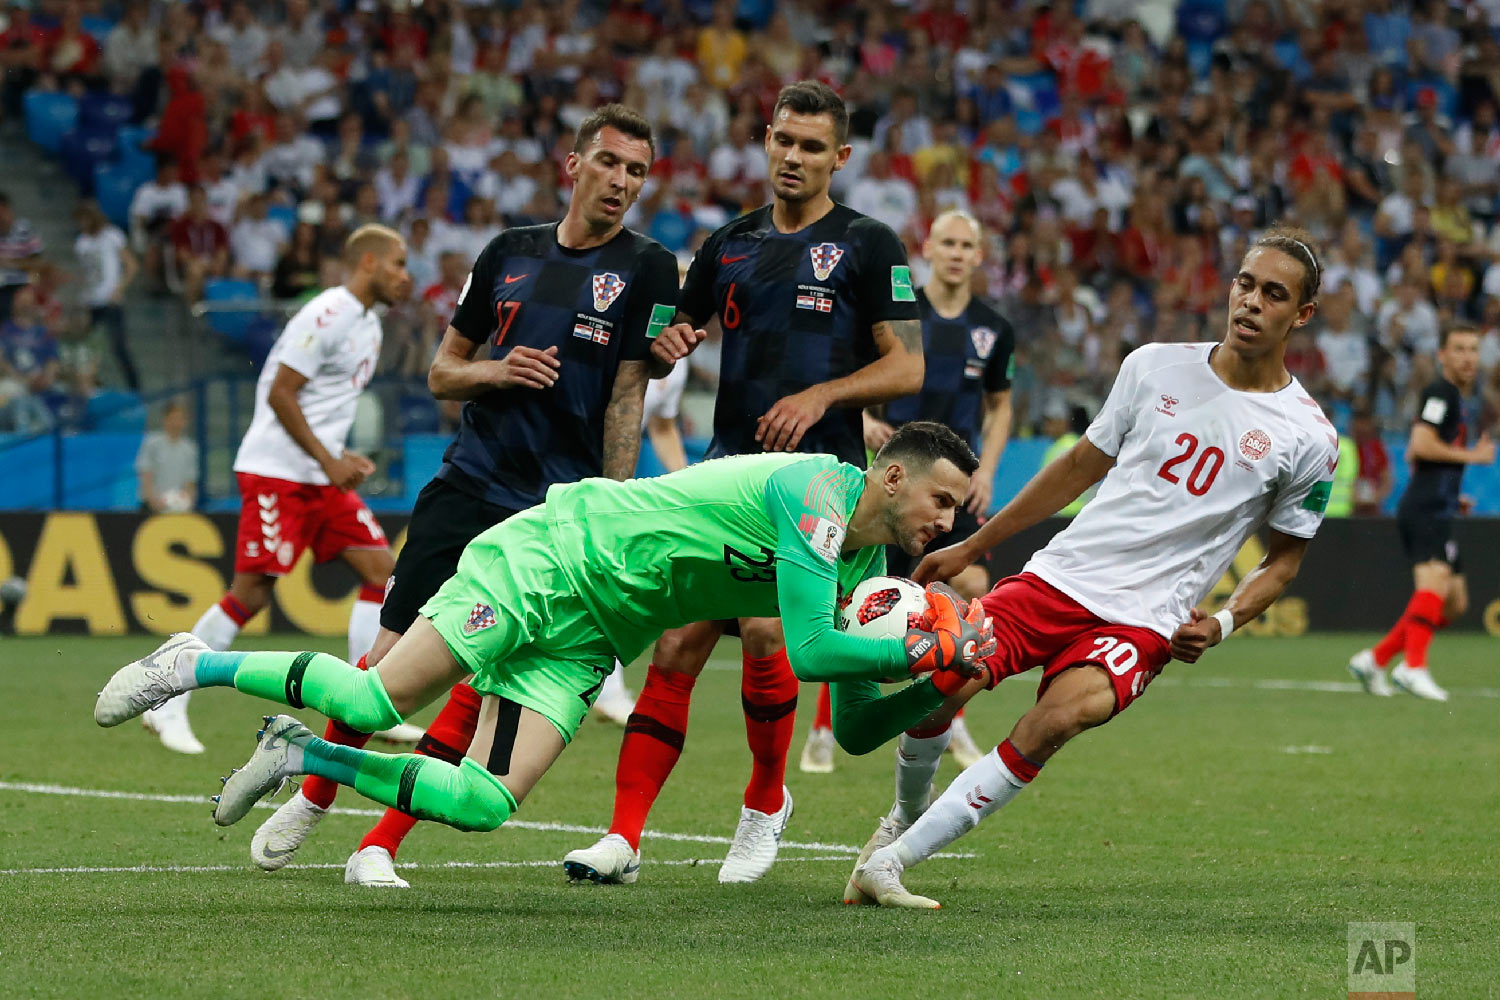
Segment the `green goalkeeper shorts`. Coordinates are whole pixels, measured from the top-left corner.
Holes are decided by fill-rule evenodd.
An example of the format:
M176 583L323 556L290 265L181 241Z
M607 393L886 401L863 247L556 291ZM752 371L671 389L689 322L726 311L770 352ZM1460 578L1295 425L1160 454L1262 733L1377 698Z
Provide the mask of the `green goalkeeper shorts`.
M421 615L430 619L457 660L473 672L472 686L480 692L506 698L545 716L570 743L613 668L616 656L559 563L541 507L513 516L476 536L463 551L455 573L421 609Z

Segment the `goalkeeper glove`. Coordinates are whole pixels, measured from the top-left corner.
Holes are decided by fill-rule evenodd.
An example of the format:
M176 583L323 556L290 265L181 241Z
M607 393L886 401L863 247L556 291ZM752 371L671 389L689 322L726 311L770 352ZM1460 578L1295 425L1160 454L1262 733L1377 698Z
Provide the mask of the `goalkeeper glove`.
M989 672L982 659L994 653L997 647L991 623L978 602L966 602L945 584L932 584L927 587L928 607L923 616L923 629L909 629L905 639L908 667L912 675L932 673L934 682L945 695L961 687L970 679Z

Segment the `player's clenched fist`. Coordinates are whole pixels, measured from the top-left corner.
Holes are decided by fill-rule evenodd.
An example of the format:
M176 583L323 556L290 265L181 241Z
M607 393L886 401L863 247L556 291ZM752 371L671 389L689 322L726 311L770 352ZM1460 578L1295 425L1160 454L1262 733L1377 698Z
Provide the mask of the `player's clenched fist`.
M346 492L356 489L374 470L374 464L371 460L359 453L346 450L338 458L332 458L322 467L331 484L341 491Z
M548 388L555 384L562 364L557 356L558 348L554 345L542 350L518 345L498 361L499 373L496 382L497 388L526 387L540 389Z
M652 342L651 353L656 360L666 364L674 364L692 352L708 336L703 328L694 328L690 323L675 323L661 330Z
M954 693L971 679L989 673L984 660L995 652L997 647L992 625L978 601L966 602L946 584L937 583L926 587L928 606L923 619L923 629L908 629L905 641L909 671L914 675L931 673L936 687L945 695Z

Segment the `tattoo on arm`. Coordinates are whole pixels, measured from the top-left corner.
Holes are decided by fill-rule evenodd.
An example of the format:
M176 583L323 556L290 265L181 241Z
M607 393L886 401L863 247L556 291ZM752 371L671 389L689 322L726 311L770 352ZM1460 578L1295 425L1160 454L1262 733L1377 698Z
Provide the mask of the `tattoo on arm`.
M888 354L892 347L897 344L908 353L919 355L923 354L923 345L920 319L884 321L874 325L871 331L881 356Z
M645 361L626 361L619 364L610 403L605 411L603 432L602 471L605 477L617 480L626 480L634 475L641 442L641 426L647 377L647 366Z

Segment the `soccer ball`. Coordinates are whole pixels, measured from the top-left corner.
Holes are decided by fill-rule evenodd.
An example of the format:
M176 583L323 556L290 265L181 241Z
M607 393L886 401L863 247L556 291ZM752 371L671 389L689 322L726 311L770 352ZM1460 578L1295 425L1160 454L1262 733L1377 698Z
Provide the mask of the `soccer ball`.
M25 580L17 575L0 582L0 610L7 606L19 604L25 597L27 590L27 585Z
M839 602L837 630L864 638L904 637L908 629L921 628L923 615L927 609L927 600L923 587L908 579L897 577L872 577L860 583Z
M192 502L186 490L174 489L163 492L161 496L164 512L184 512L192 509Z

